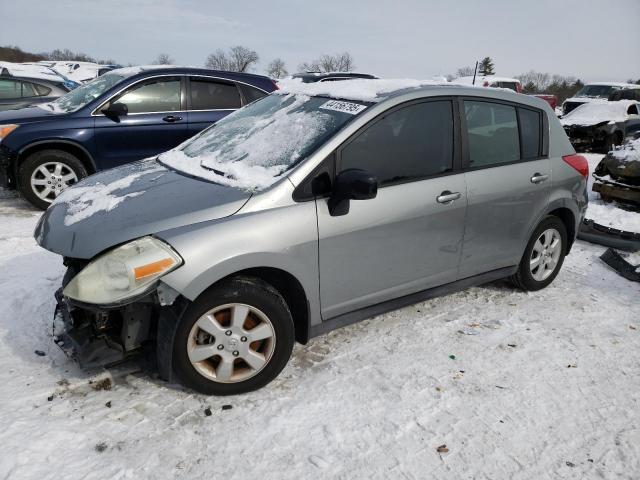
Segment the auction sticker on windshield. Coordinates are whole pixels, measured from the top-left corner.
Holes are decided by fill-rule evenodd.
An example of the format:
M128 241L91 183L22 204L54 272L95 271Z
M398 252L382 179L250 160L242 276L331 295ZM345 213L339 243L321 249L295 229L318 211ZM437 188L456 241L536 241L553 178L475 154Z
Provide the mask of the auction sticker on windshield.
M321 109L333 110L350 114L355 115L367 108L367 106L349 102L335 100L331 100L318 107Z

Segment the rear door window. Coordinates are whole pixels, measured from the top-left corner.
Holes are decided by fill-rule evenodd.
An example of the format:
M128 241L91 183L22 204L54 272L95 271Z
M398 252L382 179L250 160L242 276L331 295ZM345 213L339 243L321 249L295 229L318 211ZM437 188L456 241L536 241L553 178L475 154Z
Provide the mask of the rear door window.
M38 94L35 87L33 83L27 82L22 82L22 96L25 97L34 97L38 96Z
M199 77L190 77L191 93L191 110L208 110L231 109L236 109L241 107L240 94L235 84L217 81Z
M362 169L376 176L381 186L398 182L415 180L452 171L453 167L453 157L454 125L451 100L438 100L410 105L394 111L384 116L344 146L340 152L340 171L353 168Z
M22 94L21 91L21 83L17 81L6 79L0 79L0 99L13 99L20 98Z
M181 90L181 83L179 77L162 77L136 84L119 97L115 103L121 103L126 104L129 113L143 113L166 112L177 111L181 110L180 94Z
M540 112L523 108L518 108L522 150L522 159L533 159L541 157L541 117Z
M520 160L520 146L516 110L513 106L489 102L465 100L464 104L469 151L470 168L482 167L514 162Z

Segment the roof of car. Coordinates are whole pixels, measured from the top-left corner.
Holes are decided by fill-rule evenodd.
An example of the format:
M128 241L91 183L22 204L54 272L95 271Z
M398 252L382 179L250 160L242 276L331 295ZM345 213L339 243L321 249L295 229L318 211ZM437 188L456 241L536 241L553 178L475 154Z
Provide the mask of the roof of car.
M104 74L114 74L128 77L150 73L175 74L197 74L218 75L244 77L250 77L262 79L270 79L267 76L249 73L225 71L196 67L169 65L142 65L140 66L123 67L112 70Z
M623 82L590 82L585 84L585 86L611 86L629 88L640 88L640 85L635 84L631 84Z
M488 97L513 101L543 108L549 105L545 101L533 96L518 94L510 90L504 89L484 88L478 85L471 86L426 80L404 79L356 79L346 82L326 82L304 83L300 78L283 80L278 83L280 89L273 93L280 94L298 94L312 96L325 96L331 98L367 102L378 103L390 98L409 93L423 93L431 95L439 94L446 95L464 95Z
M8 62L4 62L0 61L0 74L2 74L16 78L38 80L46 80L59 83L66 81L65 77L48 67L40 65L30 64L23 64Z

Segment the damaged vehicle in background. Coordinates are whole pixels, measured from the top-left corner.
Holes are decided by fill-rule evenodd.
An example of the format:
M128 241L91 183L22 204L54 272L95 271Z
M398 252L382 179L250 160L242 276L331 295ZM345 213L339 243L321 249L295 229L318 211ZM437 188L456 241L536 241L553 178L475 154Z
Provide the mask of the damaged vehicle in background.
M575 148L606 152L612 150L614 146L620 145L628 138L633 138L640 133L640 117L639 113L640 103L633 101L621 100L612 102L606 101L594 101L580 106L561 118L560 121L571 142Z
M640 130L638 130L638 138L627 142L620 148L610 151L598 164L593 174L594 181L592 189L600 194L603 201L608 202L613 200L636 207L640 207Z
M575 96L565 100L562 105L562 112L564 116L581 105L595 101L609 100L607 99L618 90L625 89L631 89L633 90L640 89L640 85L624 83L608 82L594 82L585 85Z
M234 112L176 149L153 158L101 172L64 191L40 219L34 235L40 246L62 256L68 269L57 295L55 330L58 343L86 366L116 364L146 346L155 348L159 374L207 394L236 394L260 388L275 378L288 362L294 344L348 324L442 294L507 277L523 290L539 290L552 283L568 254L587 206L586 179L589 167L584 157L576 155L553 112L541 100L501 90L429 85L409 80L356 80L305 84L298 81L288 90L281 90Z

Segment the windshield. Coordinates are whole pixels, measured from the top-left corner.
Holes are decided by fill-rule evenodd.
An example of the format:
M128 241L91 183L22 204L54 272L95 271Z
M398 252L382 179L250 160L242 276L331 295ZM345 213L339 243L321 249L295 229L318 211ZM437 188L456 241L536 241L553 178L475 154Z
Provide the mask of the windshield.
M368 104L361 102L332 100L325 97L311 97L299 94L272 94L232 113L176 149L162 154L158 159L162 164L186 174L211 181L249 190L261 189L270 185L282 174L310 154L348 122L367 108Z
M609 85L587 85L582 88L576 95L576 97L589 97L604 98L608 98L609 94L615 90L617 90L621 87L617 87Z
M77 111L118 83L125 77L113 74L106 74L90 82L76 88L58 99L50 105L53 110L69 113Z

